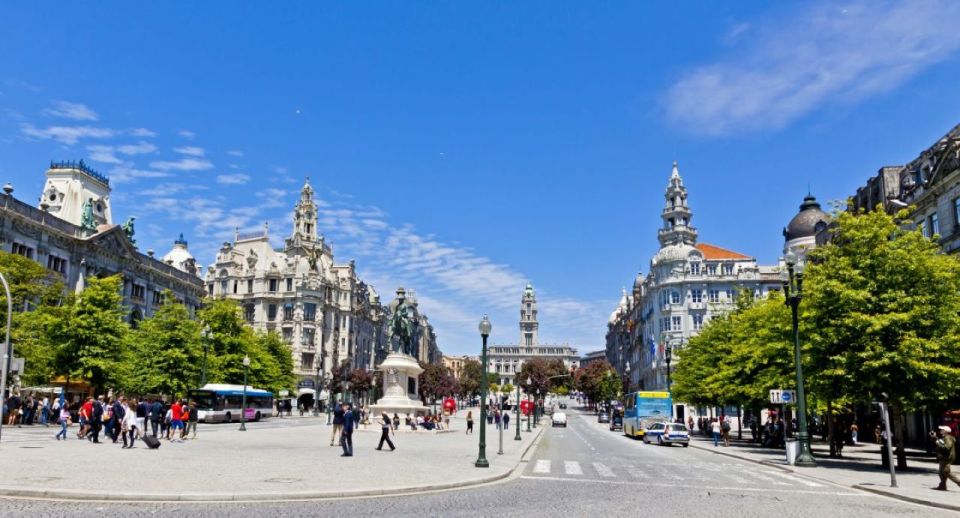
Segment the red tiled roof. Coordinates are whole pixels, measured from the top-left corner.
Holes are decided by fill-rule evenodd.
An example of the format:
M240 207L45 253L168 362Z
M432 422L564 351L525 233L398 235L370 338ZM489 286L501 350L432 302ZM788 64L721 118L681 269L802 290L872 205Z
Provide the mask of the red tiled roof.
M754 258L726 249L717 246L704 243L696 243L696 248L700 250L706 260L736 259L737 260L750 260Z

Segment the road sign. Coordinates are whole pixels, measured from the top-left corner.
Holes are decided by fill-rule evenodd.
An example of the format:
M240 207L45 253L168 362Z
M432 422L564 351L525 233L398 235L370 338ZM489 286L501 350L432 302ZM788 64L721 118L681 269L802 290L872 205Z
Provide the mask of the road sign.
M780 389L774 389L769 391L770 397L770 404L792 404L796 403L796 393L794 390Z
M280 390L279 392L279 396L284 397L290 396L289 395L289 390Z

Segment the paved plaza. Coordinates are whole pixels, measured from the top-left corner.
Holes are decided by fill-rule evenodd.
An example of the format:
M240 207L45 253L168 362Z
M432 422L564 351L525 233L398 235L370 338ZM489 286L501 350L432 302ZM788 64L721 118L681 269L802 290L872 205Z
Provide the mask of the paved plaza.
M398 432L393 439L397 451L375 451L380 435L380 426L361 427L354 435L354 457L343 458L339 446L330 447L331 430L324 417L279 418L247 425L247 432L238 432L238 424L200 424L198 439L177 443L164 442L158 450L149 450L141 441L130 451L109 442L98 445L75 439L75 425L68 441L54 441L55 427L4 428L0 454L0 495L119 500L267 500L389 494L473 485L506 477L519 463L522 455L531 445L540 430L522 433L522 441L515 441L515 428L504 434L503 455L498 455L498 435L495 427L488 427L487 452L490 468L475 468L479 432L466 436L462 419L453 420L453 432Z

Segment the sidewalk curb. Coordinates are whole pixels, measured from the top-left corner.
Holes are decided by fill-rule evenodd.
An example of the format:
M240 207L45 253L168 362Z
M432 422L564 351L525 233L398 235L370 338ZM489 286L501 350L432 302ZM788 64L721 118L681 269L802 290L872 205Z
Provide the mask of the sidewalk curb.
M954 511L960 511L960 505L952 505L904 495L887 490L861 484L853 484L848 487L882 496L920 505ZM777 468L783 471L803 476L838 485L843 485L828 479L797 472L786 467L771 463L748 458L732 453L723 452L699 445L695 444L691 441L690 445L700 450L713 452L713 453L769 467Z
M351 491L333 491L244 494L226 493L221 494L187 493L179 494L165 493L95 493L88 491L50 490L4 486L0 486L0 497L10 497L24 499L44 499L125 502L198 502L204 503L225 502L275 502L297 500L326 500L350 498L400 496L430 492L475 487L505 480L515 474L529 459L531 453L543 436L542 426L536 433L534 438L523 451L516 465L502 473L477 479L458 482L394 488Z

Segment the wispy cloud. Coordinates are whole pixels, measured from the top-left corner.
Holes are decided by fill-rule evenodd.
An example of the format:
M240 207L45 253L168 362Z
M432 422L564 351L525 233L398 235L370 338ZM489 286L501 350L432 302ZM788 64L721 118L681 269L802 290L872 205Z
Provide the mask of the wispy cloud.
M155 161L150 163L150 167L163 171L169 171L173 170L180 171L190 171L207 170L214 167L210 161L205 159L193 157L185 157L178 160L172 161Z
M61 101L55 101L52 107L42 110L44 115L82 121L95 121L99 118L97 113L84 104Z
M176 133L180 136L189 140L191 140L195 137L195 133L191 131L187 130L180 130Z
M236 173L234 174L221 174L216 177L216 181L221 184L230 185L240 185L248 183L251 179L249 175L241 173Z
M104 145L93 145L87 146L90 159L97 162L115 164L124 164L132 168L132 163L126 162L117 156L117 153L128 155L136 155L154 152L157 148L152 144L140 141L139 143L116 146Z
M255 195L262 200L260 206L265 209L274 208L285 207L289 205L289 201L287 198L286 200L287 192L286 190L274 188L259 189Z
M112 129L100 127L82 126L51 126L44 128L38 128L31 124L26 123L21 125L21 133L28 137L47 140L51 139L67 145L73 145L82 139L100 139L111 138L115 136L116 132Z
M162 178L172 176L168 172L137 168L129 164L125 163L111 169L108 173L113 183L124 183L133 181L137 179L146 178Z
M196 146L186 146L182 147L173 148L175 152L181 154L198 157L201 157L205 155L205 151L204 148Z
M226 152L228 155L236 157L240 157L245 156L243 152L239 150L230 150Z
M146 154L155 152L157 150L156 146L147 142L141 141L135 144L130 144L117 146L117 151L123 154L130 155Z
M813 5L805 4L795 12L781 13L738 37L745 47L716 62L699 67L682 76L669 90L666 97L667 113L675 124L694 133L718 135L783 127L813 110L834 102L854 103L897 87L928 67L951 57L960 47L960 31L944 29L943 21L960 19L960 3L949 0L921 0L909 2L869 2L861 0L842 4L823 2Z
M133 136L140 137L145 137L149 138L156 137L157 133L149 129L140 127L142 128L133 128L129 130L129 134Z
M97 162L113 164L120 164L124 162L115 155L115 150L113 146L103 145L92 145L87 147L89 159Z

